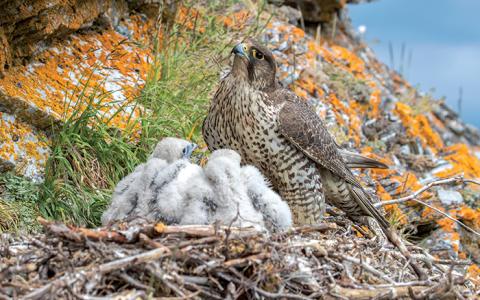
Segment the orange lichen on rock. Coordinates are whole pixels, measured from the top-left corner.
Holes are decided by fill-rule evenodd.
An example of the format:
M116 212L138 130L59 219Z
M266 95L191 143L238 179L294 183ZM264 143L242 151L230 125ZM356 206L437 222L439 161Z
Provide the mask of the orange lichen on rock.
M395 112L399 115L402 120L409 121L409 119L413 114L413 112L410 106L406 104L401 102L397 102L396 105Z
M305 34L304 30L301 29L297 27L295 27L291 30L290 34L291 38L292 38L293 42L297 42L304 38Z
M448 153L443 157L451 163L452 167L446 170L434 174L440 178L452 176L460 174L464 174L468 178L480 178L480 160L470 148L465 144L455 144L444 149L444 153Z
M125 36L111 29L101 32L90 32L82 34L75 34L65 40L56 43L39 55L36 60L26 66L22 66L12 69L0 82L0 93L6 103L14 110L19 107L23 108L28 107L37 112L37 115L26 115L21 117L26 118L32 117L28 121L43 128L48 123L62 121L74 112L85 107L85 103L78 103L80 99L87 101L89 97L94 94L98 99L99 109L106 117L113 116L112 125L124 129L131 112L115 114L120 106L128 107L128 103L138 94L145 79L149 65L150 50L146 47L139 47L137 43L131 41ZM127 28L136 28L144 33L149 22L142 22L138 17L125 21ZM133 110L133 118L140 113Z
M246 25L251 16L250 11L246 10L241 10L239 11L234 13L226 16L221 16L220 19L223 23L225 27L231 28L236 30L240 30L244 28Z
M407 130L409 135L413 137L418 137L421 141L424 146L429 146L432 152L435 153L444 146L443 142L438 133L433 130L426 116L421 114L417 115L414 114L412 108L408 105L401 102L397 102L394 112L400 117L404 126Z
M293 90L295 93L296 94L300 97L304 99L306 99L308 95L307 91L304 89L298 86L294 86L293 89Z
M379 109L381 102L381 91L378 89L374 89L371 95L370 96L369 102L370 106L370 110L368 116L371 118L377 118L380 114L380 109Z
M321 46L312 41L308 43L308 52L311 52L310 57L316 57L315 54L320 54L327 63L351 74L357 79L364 81L366 85L373 89L370 95L369 103L363 103L350 99L341 99L346 101L344 103L340 101L334 91L329 95L328 99L334 109L344 115L348 116L348 121L346 125L348 128L350 138L354 141L357 146L360 146L361 138L361 124L366 116L373 117L378 117L380 113L379 109L381 101L381 92L377 87L375 82L371 80L371 76L366 71L365 64L362 59L349 50L343 47L335 45L330 47L326 44ZM339 120L340 124L346 122Z
M480 228L480 209L475 209L465 206L463 206L455 213L464 220L469 221L467 222L476 228Z
M313 54L322 54L322 46L318 43L312 40L311 40L307 42L308 52L308 53Z
M452 250L458 255L460 247L460 244L459 235L457 232L454 232L450 233L449 239L452 246Z
M200 18L201 13L197 9L190 7L181 6L177 13L175 22L181 26L182 26L189 30L204 33L206 29L205 30L206 23L202 22L202 18Z
M447 217L443 218L442 218L436 221L439 226L446 232L451 233L453 233L455 230L454 225L455 227L455 222L449 218L445 218Z
M313 94L315 90L319 89L318 88L317 84L313 81L315 80L309 76L301 76L301 78L297 81L295 86L299 86L300 87L306 91L311 94Z
M204 33L209 25L209 18L205 18L208 12L200 6L196 7L187 7L182 5L180 6L176 15L175 23L189 31ZM214 16L216 21L226 27L235 31L239 31L247 27L253 16L252 12L247 9L243 9L236 11L228 11L223 15Z
M338 99L335 93L330 93L328 97L328 101L332 104L335 110L344 111L347 109L345 105Z
M361 121L359 115L357 111L351 107L346 105L340 101L334 93L330 93L327 99L333 107L334 111L339 112L336 115L337 121L341 124L346 125L349 131L349 137L354 140L355 143L358 147L360 144ZM343 118L343 114L348 116L348 125Z
M467 268L467 278L465 279L471 280L476 286L480 286L480 268L477 264L473 264Z
M429 207L424 207L424 208L421 214L421 217L430 220L437 220L439 217L439 213L433 209ZM430 204L432 207L442 212L445 212L445 208L444 208L441 206L434 204Z
M358 79L367 79L365 71L365 63L359 57L349 50L343 47L337 45L333 45L330 50L326 47L321 47L321 53L324 58L327 62L332 64L341 69L351 73Z
M407 224L408 220L407 216L404 214L397 204L393 204L389 205L385 205L384 207L386 212L394 219L398 222L402 224ZM382 200L380 201L385 201L392 200L391 196L385 189L381 184L377 184L377 196Z
M430 146L434 149L441 149L444 145L442 140L438 133L433 130L430 125L430 123L425 115L417 115L415 119L416 123L417 123L420 130L420 136L424 138L423 139L426 144Z
M49 140L44 133L39 132L33 127L18 120L12 115L0 112L0 169L2 169L2 165L9 165L15 168L17 173L31 178L35 180L39 180L43 169L46 163L49 153Z
M390 179L393 182L397 182L399 185L395 191L395 194L401 195L406 193L410 193L418 190L424 187L420 183L416 175L412 172L407 171L400 176L398 175L391 176ZM424 199L430 198L433 194L427 191L418 197Z
M445 218L447 217L436 220L436 222L440 227L444 233L445 234L444 238L448 239L453 251L458 254L459 253L460 245L460 236L458 232L457 233L456 223L452 219L448 218ZM451 216L455 214L450 213Z

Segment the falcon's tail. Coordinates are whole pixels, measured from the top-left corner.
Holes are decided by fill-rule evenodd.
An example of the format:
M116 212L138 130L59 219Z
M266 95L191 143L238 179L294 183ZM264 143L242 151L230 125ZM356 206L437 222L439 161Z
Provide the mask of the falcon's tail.
M377 160L370 158L364 156L356 153L341 149L340 152L344 160L349 168L373 168L388 169L387 165Z
M351 194L366 215L371 217L375 219L379 224L383 230L390 228L390 224L380 212L378 209L373 206L371 198L365 190L352 185L348 185L349 190Z
M402 254L409 262L412 268L419 278L421 280L425 280L427 277L424 271L418 266L403 242L400 236L396 232L390 225L390 224L384 217L379 210L374 207L372 203L371 198L363 188L359 188L353 185L349 185L349 189L352 195L365 212L367 214L377 222L383 232L391 243L397 247ZM370 224L364 224L369 226L371 230L374 230Z

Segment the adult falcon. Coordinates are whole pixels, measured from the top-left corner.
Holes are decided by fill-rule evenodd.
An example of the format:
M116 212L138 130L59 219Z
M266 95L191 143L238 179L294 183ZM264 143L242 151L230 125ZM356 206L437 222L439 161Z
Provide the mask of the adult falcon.
M209 112L203 124L203 135L210 150L228 148L239 151L245 163L256 165L268 177L274 187L289 204L293 212L296 224L315 224L322 218L326 194L329 202L341 209L350 217L358 221L364 216L373 216L382 226L387 226L387 222L372 205L370 199L348 167L339 148L317 115L307 103L290 91L279 86L276 77L276 64L272 54L269 50L250 38L246 43L237 44L232 51L235 55L231 72L221 82L211 104Z
M203 125L203 135L210 150L222 148L230 148L240 153L245 163L253 164L267 176L276 190L290 206L296 224L314 224L321 220L324 211L325 197L329 203L344 211L354 221L371 226L373 218L391 242L398 246L398 236L390 229L390 225L383 216L373 205L370 197L352 173L338 146L327 130L318 116L308 104L290 91L280 86L276 78L276 64L271 51L251 38L233 47L234 59L231 72L220 82ZM406 251L402 243L401 247Z

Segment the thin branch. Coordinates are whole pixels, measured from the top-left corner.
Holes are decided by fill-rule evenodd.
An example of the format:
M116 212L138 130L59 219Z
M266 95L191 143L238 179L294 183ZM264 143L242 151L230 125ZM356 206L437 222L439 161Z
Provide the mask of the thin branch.
M480 237L480 233L476 231L459 220L456 219L452 217L448 214L433 206L426 203L426 202L416 199L413 200L415 201L434 210L440 214L451 220L455 222L467 230L471 232Z
M233 259L226 261L223 263L224 267L229 267L243 265L252 261L257 260L262 261L262 260L270 257L270 254L268 253L261 253L257 254L242 258Z
M416 294L427 289L423 286L403 287L395 287L383 288L369 289L371 288L363 289L357 289L345 288L338 285L331 290L337 295L341 295L348 299L371 299L380 296L385 296L389 295L394 295L399 298L405 297L409 295L409 288L411 288Z
M429 190L435 186L443 185L453 183L462 182L466 182L463 176L458 176L454 177L440 180L434 181L419 189L419 190L408 196L402 197L397 199L379 202L374 204L374 206L378 208L378 207L382 206L402 203L413 200L420 195Z
M346 255L339 255L342 259L361 266L364 270L381 278L391 284L395 284L395 281L394 281L389 277L385 274L379 271L362 260Z
M386 205L398 204L403 203L409 201L414 201L423 205L435 211L449 219L455 222L467 230L473 233L478 236L480 236L480 233L476 231L459 220L454 218L448 214L433 206L423 201L416 198L423 193L429 190L435 186L443 185L453 183L469 183L477 185L480 185L480 181L469 179L465 179L463 175L453 177L449 178L435 181L431 182L412 194L408 196L392 200L379 202L373 205L378 208L378 207Z

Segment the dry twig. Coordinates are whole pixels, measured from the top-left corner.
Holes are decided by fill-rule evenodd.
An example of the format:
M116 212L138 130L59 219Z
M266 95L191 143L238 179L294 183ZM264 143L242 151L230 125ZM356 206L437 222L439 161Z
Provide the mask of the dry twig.
M404 203L410 201L414 201L428 207L433 210L447 218L455 222L467 230L473 233L478 236L480 236L480 233L476 231L459 220L454 218L448 214L429 204L421 200L417 199L417 197L436 186L444 185L454 183L462 183L464 184L469 183L477 185L480 185L480 181L469 179L465 179L463 175L453 177L434 181L426 185L410 195L397 199L379 202L373 205L378 208L378 207L388 205Z
M449 292L466 298L473 293L464 286L460 262L436 259L424 254L424 250L411 246L412 255L422 255L431 260L425 267L428 277L427 281L416 281L416 276L409 268L402 270L406 261L397 249L382 249L389 255L379 255L376 250L369 247L370 241L356 236L348 231L340 236L331 233L339 228L336 224L324 223L317 226L295 228L286 233L270 236L248 229L207 226L170 226L155 224L131 225L126 232L121 226L114 228L84 229L42 220L46 234L19 240L7 239L4 246L7 257L0 257L0 299L17 297L27 299L62 298L101 299L124 296L149 297L161 299L228 299L261 297L268 298L306 299L317 298L327 294L358 299L373 297L408 296L410 290L416 294ZM435 265L442 262L450 264L453 272ZM20 268L26 261L31 266Z

